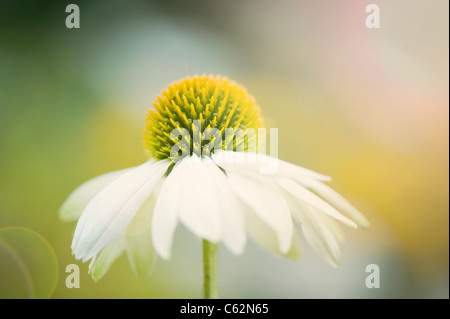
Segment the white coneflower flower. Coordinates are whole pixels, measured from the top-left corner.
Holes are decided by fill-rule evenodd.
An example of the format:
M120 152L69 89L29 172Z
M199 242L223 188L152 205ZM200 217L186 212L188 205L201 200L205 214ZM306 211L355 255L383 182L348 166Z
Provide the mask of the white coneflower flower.
M77 188L64 203L60 211L61 217L66 220L78 220L71 248L76 258L85 261L91 260L90 270L95 281L103 276L115 259L126 250L134 272L144 275L149 272L155 251L162 259L169 259L175 230L179 222L204 241L205 270L214 277L216 244L222 242L234 255L244 252L248 234L264 247L289 258L299 258L299 233L303 233L305 240L332 265L339 265L341 258L339 244L341 233L337 221L354 228L358 226L367 227L368 223L364 216L336 192L323 183L331 179L307 169L256 152L238 130L257 129L262 125L258 106L242 87L220 76L195 76L172 84L154 103L155 109L148 112L144 142L151 159L139 166L106 174L89 181ZM211 143L194 138L206 134L201 130L216 129L220 133L209 141L220 140L219 147L211 147ZM276 160L277 171L272 174L261 174L262 168ZM228 127L236 133L232 142L225 133ZM174 146L185 155L177 157ZM215 296L214 291L207 296Z

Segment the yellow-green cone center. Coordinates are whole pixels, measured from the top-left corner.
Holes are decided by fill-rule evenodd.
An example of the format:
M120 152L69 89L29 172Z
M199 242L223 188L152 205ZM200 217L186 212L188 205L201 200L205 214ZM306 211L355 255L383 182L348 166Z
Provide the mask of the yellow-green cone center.
M144 147L154 159L174 158L174 148L178 153L204 155L208 155L215 149L239 150L244 151L253 150L253 144L249 143L249 139L257 139L252 133L262 126L259 108L253 99L242 86L221 76L204 75L185 78L170 85L156 100L153 104L155 109L148 112L144 135Z

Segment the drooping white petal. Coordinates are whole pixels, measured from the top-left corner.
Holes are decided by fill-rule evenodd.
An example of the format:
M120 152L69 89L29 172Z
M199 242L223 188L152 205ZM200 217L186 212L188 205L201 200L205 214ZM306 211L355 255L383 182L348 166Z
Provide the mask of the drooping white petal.
M89 267L92 278L96 281L103 277L110 268L114 261L122 254L125 249L125 236L120 236L115 239L106 245L99 254L95 256Z
M312 247L330 263L334 266L339 266L341 263L341 253L338 241L328 227L326 227L317 215L316 211L310 207L306 206L301 212L305 218L301 226L304 235L306 239Z
M257 174L236 173L232 171L227 171L231 187L235 194L263 221L276 232L280 251L284 254L288 252L290 248L293 229L293 225L288 206L280 191L275 183L271 178L261 176Z
M84 183L75 189L69 196L66 200L61 207L59 211L59 217L64 221L74 221L78 219L89 202L97 194L107 185L121 175L133 168L128 168L126 169L120 170L104 174L96 177Z
M182 190L181 183L182 171L178 169L181 163L177 163L162 184L153 212L151 234L154 247L159 256L160 256L164 259L170 259L171 255L171 251L174 233L177 225L181 203L181 194Z
M249 171L260 174L265 172L263 168L273 166L277 167L275 175L282 177L288 177L297 180L299 180L306 177L322 181L330 181L331 177L324 175L318 173L303 167L295 165L291 163L263 154L248 152L219 151L212 155L213 160L221 167L228 171L236 171L247 172Z
M229 250L236 255L242 254L244 250L246 242L246 234L244 216L242 205L232 191L226 176L211 159L205 157L204 161L208 164L207 166L210 170L211 176L217 190L218 194L220 214L221 214L223 226L223 236L222 240Z
M286 193L286 197L290 205L293 217L295 221L301 228L303 234L308 243L328 262L333 266L338 266L341 262L341 253L337 236L322 217L328 217L323 212L316 209L301 201L290 194Z
M181 193L180 218L181 222L196 235L211 242L218 242L222 237L222 223L219 204L219 191L214 182L209 166L216 164L200 159L194 154L189 158L185 157L176 169L181 171L181 185L182 189Z
M333 207L316 195L308 190L304 187L293 181L286 178L278 178L277 183L284 189L292 195L303 201L308 204L324 212L330 216L336 219L353 228L357 228L357 224L348 218L343 215Z
M259 218L248 208L245 212L245 219L247 231L254 241L268 250L288 258L295 260L300 258L301 254L301 249L298 237L295 231L294 231L292 236L290 248L288 252L281 252L278 242L277 233Z
M149 273L152 267L154 259L154 250L151 237L151 228L153 211L158 193L156 189L143 204L132 221L126 229L126 248L129 261L134 273L139 276L146 277Z
M79 220L76 228L72 245L72 250L76 258L85 261L93 257L111 241L117 237L126 228L142 205L154 189L157 184L163 176L170 164L169 160L162 160L155 163L147 162L123 174L109 184L98 193L86 207Z
M344 198L338 193L328 186L320 182L310 179L303 179L300 183L306 187L310 188L327 201L363 228L369 228L370 224L366 217L361 213L354 207Z
M336 220L328 215L325 214L320 212L318 215L325 227L327 227L339 243L343 243L345 241L345 237L346 237L341 227L341 224Z

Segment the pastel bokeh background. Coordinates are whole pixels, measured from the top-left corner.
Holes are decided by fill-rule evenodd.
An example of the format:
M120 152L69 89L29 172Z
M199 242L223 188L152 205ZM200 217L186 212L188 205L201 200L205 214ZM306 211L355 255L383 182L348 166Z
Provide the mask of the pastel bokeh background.
M0 1L0 297L109 298L198 298L202 296L201 242L183 228L177 230L173 258L170 262L158 261L148 279L137 278L132 273L125 256L121 257L103 279L95 284L87 273L87 266L71 257L70 245L75 225L58 221L57 210L69 193L82 182L97 175L143 162L142 134L146 111L161 90L173 81L188 75L214 73L225 75L244 85L262 107L267 126L279 128L279 155L283 159L333 176L332 186L353 202L372 222L370 230L346 230L347 241L343 246L343 265L336 269L330 267L305 245L305 258L294 262L277 257L250 242L243 257L234 257L221 247L220 264L220 289L223 298L449 298L449 77L448 1L401 0L287 1L254 0L248 1L107 1ZM79 3L81 12L81 29L65 28L65 7L70 3ZM365 28L365 6L371 3L379 4L381 11L381 29ZM379 265L381 272L381 288L367 290L365 266L373 263ZM74 263L81 267L81 288L67 289L65 267Z

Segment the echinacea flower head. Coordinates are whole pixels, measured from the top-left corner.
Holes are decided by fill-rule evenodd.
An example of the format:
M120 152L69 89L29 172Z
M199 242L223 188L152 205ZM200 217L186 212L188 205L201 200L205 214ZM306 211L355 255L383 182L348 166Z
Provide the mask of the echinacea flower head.
M252 143L245 143L244 134L246 129L259 129L262 125L262 120L260 116L260 111L254 100L243 87L234 82L220 76L198 76L173 83L157 99L153 104L155 109L148 112L144 135L144 146L152 158L159 159L173 158L171 152L178 139L174 140L174 135L178 135L181 140L181 147L186 146L189 150L188 155L196 154L197 156L210 155L212 146L219 146L209 142L217 140L217 133L221 138L220 148L224 148L231 142L225 139L226 130L234 132L235 141L233 145L235 150L242 147L242 151L257 151L252 147ZM202 139L201 135L206 134L211 135L211 139Z
M172 84L157 98L148 114L144 134L144 146L150 158L142 165L101 175L79 186L69 197L60 209L60 216L65 220L78 220L72 244L73 255L84 262L90 260L90 270L95 281L103 276L117 257L126 251L134 272L141 275L148 274L156 254L165 259L170 259L173 237L178 224L182 224L198 237L212 243L222 243L235 255L243 253L248 237L277 254L294 259L300 256L300 241L305 240L332 265L339 265L341 261L339 244L342 239L341 223L351 227L369 227L366 218L344 198L325 184L330 177L258 152L255 132L263 126L259 107L243 87L221 76L193 76ZM276 170L264 174L264 167L275 163Z

